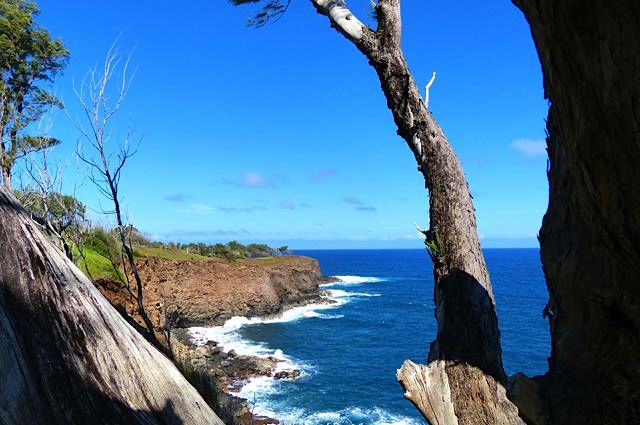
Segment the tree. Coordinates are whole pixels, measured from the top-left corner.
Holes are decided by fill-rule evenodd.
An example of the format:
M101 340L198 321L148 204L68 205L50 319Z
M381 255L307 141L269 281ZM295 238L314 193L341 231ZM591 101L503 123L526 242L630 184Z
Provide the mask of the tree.
M578 2L574 0L514 0L529 22L543 69L545 96L551 102L547 124L548 137L550 198L540 234L541 253L550 299L544 313L549 319L552 338L552 350L547 375L530 380L520 374L511 381L510 396L518 406L520 416L531 424L601 424L640 423L640 341L638 337L640 326L640 200L638 168L640 161L640 82L640 3L634 0L611 2ZM517 422L512 406L492 404L486 394L494 391L492 380L477 379L474 370L470 376L452 364L435 369L432 363L428 369L405 364L400 374L410 397L433 423L455 423L476 424ZM371 34L348 10L342 1L312 0L320 12L329 16L335 26L364 52L378 72L390 107L396 105L387 93L384 70L397 64L393 51L382 57L382 68L369 52ZM438 267L436 263L436 297L439 338L474 350L456 335L460 328L443 326L448 320L439 304ZM375 33L384 38L397 33L386 9L397 10L397 1L380 1L376 9L379 25ZM282 13L289 2L269 1L253 23L260 25ZM451 290L460 292L452 310L474 308L461 285L455 283ZM431 239L433 228L426 232L428 249L437 262L442 249L438 240ZM475 350L481 353L487 346L475 343ZM403 122L394 113L401 135Z
M78 122L76 126L90 149L90 153L83 152L78 148L78 157L89 166L91 173L89 177L99 191L111 204L113 208L102 212L114 216L116 221L115 230L122 249L124 276L126 289L135 299L140 316L147 330L147 338L160 349L164 348L156 337L154 327L144 308L143 284L137 269L130 239L132 226L125 222L120 200L120 182L124 166L135 153L130 146L132 132L130 128L124 139L116 144L117 153L111 155L112 143L111 134L114 117L119 110L130 87L132 77L128 74L129 58L122 62L116 51L116 43L114 43L108 52L101 69L95 68L85 78L76 93L85 114L86 124ZM116 88L113 102L111 101L112 81L118 71L121 71L119 83ZM135 296L131 289L130 274L135 282Z
M69 54L61 40L51 38L49 33L34 22L34 18L38 13L38 7L28 0L1 0L0 5L0 167L2 171L4 186L11 191L11 177L12 169L17 160L32 152L44 149L60 143L57 139L40 135L32 135L26 134L30 124L35 122L51 107L62 107L62 103L51 93L43 87L49 83L62 71L67 62Z
M429 192L429 229L424 232L426 245L434 264L435 300L438 333L429 351L429 366L419 366L407 361L397 376L406 390L406 396L415 403L428 420L434 423L451 423L454 414L460 417L475 417L488 423L521 423L516 408L505 396L506 376L503 368L494 296L477 233L474 207L462 167L445 135L428 108L428 94L423 98L405 60L401 46L400 0L381 0L373 6L378 26L375 30L362 23L351 11L343 0L310 0L317 12L327 17L333 27L364 54L377 74L400 136L412 151ZM259 26L285 12L289 0L267 0L253 22ZM256 3L261 0L233 0L235 4Z
M551 102L547 121L549 162L549 204L540 233L541 255L550 298L545 312L549 320L552 339L552 351L547 374L538 381L549 424L623 424L640 423L640 211L640 62L640 4L637 0L619 0L612 2L580 2L573 0L514 0L529 22L543 70L545 97Z
M26 170L31 179L31 183L22 189L14 191L16 196L27 210L35 221L43 227L46 233L57 241L69 259L73 261L73 253L72 244L77 247L82 258L83 254L80 244L86 208L75 196L62 194L62 178L61 167L57 164L52 165L49 160L50 149L45 149L37 152L32 152L27 155ZM45 125L38 129L44 134L47 133L53 121L43 119L40 123Z
M223 424L202 398L168 359L155 349L122 318L97 289L41 232L6 188L0 186L0 297L0 397L0 423L10 425L19 425L119 423L153 425L180 424Z
M42 190L26 189L24 190L16 190L15 194L25 209L29 212L32 219L42 226L49 235L56 238L61 244L66 256L73 261L73 255L71 245L67 236L67 232L72 230L81 231L80 226L83 221L86 210L85 206L73 196L64 194L57 192L47 192Z

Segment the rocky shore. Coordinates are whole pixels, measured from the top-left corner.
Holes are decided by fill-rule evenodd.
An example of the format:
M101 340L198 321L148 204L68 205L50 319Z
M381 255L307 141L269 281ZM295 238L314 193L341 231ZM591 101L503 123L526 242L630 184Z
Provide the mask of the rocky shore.
M296 379L302 372L283 365L283 360L275 357L262 357L239 355L232 350L227 352L214 341L192 341L188 328L198 326L206 327L223 325L225 321L235 316L254 317L276 316L290 308L311 303L329 302L318 286L331 280L321 275L317 261L308 257L286 256L262 259L230 261L213 258L200 260L171 260L152 257L140 259L138 267L143 283L145 308L157 331L157 335L170 350L178 367L225 423L236 425L253 425L280 424L277 419L253 415L251 402L236 395L251 378L266 376L275 379ZM98 288L130 322L141 324L134 300L119 282L97 281Z

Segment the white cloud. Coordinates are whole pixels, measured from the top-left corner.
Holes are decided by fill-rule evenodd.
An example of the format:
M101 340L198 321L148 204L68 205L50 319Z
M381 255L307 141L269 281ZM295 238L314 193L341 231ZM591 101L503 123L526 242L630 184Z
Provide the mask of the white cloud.
M201 214L207 214L216 211L215 207L206 204L196 203L191 203L185 208L176 211L180 213Z
M518 139L513 141L510 145L513 149L519 152L524 156L528 158L534 158L546 155L546 143L544 140L522 139Z
M263 174L259 172L248 172L241 175L234 180L232 180L225 178L222 179L222 183L242 188L276 188L279 186ZM287 177L282 175L278 175L278 180L284 183L284 181L289 179Z
M313 172L311 175L312 180L317 181L325 180L330 178L334 176L336 174L336 170L332 168L322 168Z
M347 204L356 205L364 205L364 202L363 202L359 199L353 196L346 196L348 197L344 197L342 201Z
M280 203L280 207L283 209L287 209L291 210L295 209L295 205L293 202L285 200Z

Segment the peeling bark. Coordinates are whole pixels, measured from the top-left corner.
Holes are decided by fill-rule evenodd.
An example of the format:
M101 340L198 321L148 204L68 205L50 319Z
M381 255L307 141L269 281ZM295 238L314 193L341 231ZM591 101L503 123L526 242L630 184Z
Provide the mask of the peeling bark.
M549 424L607 424L640 423L640 83L640 3L636 0L618 0L609 2L566 0L516 0L515 4L523 11L530 25L543 69L545 96L551 102L547 121L550 189L549 204L540 233L541 255L550 296L547 309L552 337L552 352L548 372L543 381L541 393L548 407Z
M2 249L0 260L0 394L0 423L9 425L36 424L222 424L198 393L185 380L172 363L129 326L86 278L39 230L9 193L0 186L0 245Z
M426 243L434 263L436 317L438 322L438 334L431 346L429 357L430 365L426 367L407 363L397 375L411 399L431 423L455 423L452 418L457 418L462 423L490 423L498 417L504 423L521 423L515 407L506 397L506 377L503 369L495 304L492 288L476 230L475 212L463 169L444 133L430 112L408 67L401 48L400 0L380 0L375 8L379 27L374 31L362 24L362 37L354 38L342 21L335 20L331 10L327 6L346 8L344 2L311 0L318 12L327 16L335 28L356 45L376 71L400 135L413 152L429 193L430 228L425 233ZM492 408L482 409L463 400L475 397L471 392L480 388L485 389L488 384L491 389L483 392L483 400ZM446 381L451 394L439 408L428 408L425 401L438 399Z

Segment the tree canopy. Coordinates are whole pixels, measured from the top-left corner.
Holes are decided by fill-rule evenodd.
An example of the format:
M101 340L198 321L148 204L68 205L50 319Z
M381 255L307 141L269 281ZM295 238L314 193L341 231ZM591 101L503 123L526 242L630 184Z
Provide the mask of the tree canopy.
M61 39L52 38L48 31L37 24L33 19L40 11L34 3L24 0L0 0L0 163L5 187L11 189L11 171L16 161L30 153L58 144L59 140L43 135L34 136L27 133L28 127L39 120L52 107L62 108L63 104L56 96L47 89L47 83L52 82L57 75L61 73L68 61L69 54Z

